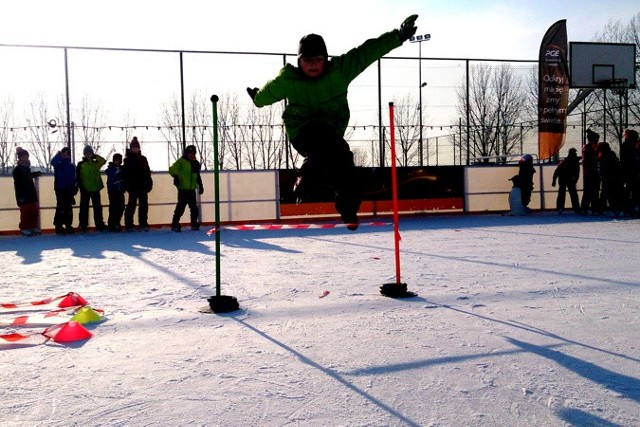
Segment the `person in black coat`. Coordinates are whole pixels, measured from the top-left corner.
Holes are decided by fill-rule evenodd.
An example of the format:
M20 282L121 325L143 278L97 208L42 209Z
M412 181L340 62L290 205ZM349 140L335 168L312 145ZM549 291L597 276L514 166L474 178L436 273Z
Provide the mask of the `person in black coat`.
M619 159L608 143L603 142L598 144L596 151L598 152L597 161L598 171L601 183L600 204L601 210L609 209L616 217L622 213L622 208L621 195L623 191L623 182Z
M633 214L639 198L637 184L638 180L638 176L640 172L636 160L636 146L639 140L638 132L632 129L626 129L624 133L624 139L620 147L620 161L624 190L623 188L622 199L623 207L628 214Z
M125 210L125 231L132 231L134 228L134 215L137 204L138 210L138 219L139 227L144 231L149 231L148 216L148 193L152 190L153 182L150 169L147 158L141 154L140 145L138 138L134 136L127 151L122 168L125 189L129 195L127 204Z
M116 152L112 158L112 162L109 162L106 172L107 178L107 187L109 202L108 218L107 225L109 231L117 232L121 231L121 222L125 209L125 195L123 181L122 165L123 159L122 154Z
M19 230L26 236L31 236L40 234L39 219L39 202L38 195L33 178L41 175L41 172L31 172L30 167L29 153L20 147L16 150L18 161L13 171L15 195L17 204L20 209L20 215Z
M573 211L578 213L580 209L579 201L576 186L580 173L580 167L579 160L577 156L577 151L574 147L569 150L568 156L559 163L554 172L552 186L555 187L557 181L559 185L556 206L558 212L562 213L564 209L567 190L570 196L571 204Z
M528 206L531 200L531 197L534 186L533 177L536 172L533 163L533 157L529 154L525 154L519 161L519 170L518 174L522 196L522 204L527 212L531 211Z
M581 212L586 215L590 209L593 214L598 214L601 212L599 200L600 188L600 180L597 163L597 154L596 149L600 136L589 128L586 132L587 142L582 151L583 183L583 192L581 204Z

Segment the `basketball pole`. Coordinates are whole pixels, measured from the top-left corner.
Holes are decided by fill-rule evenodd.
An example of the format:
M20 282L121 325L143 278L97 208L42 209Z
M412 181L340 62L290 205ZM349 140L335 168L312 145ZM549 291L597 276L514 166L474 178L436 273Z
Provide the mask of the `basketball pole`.
M396 279L395 283L386 283L380 287L380 293L388 297L400 298L415 297L415 293L407 291L407 284L401 282L400 251L400 243L401 237L399 231L399 211L398 194L397 173L396 156L395 133L394 110L394 102L389 102L390 128L391 162L391 171L393 210L394 240L395 266Z

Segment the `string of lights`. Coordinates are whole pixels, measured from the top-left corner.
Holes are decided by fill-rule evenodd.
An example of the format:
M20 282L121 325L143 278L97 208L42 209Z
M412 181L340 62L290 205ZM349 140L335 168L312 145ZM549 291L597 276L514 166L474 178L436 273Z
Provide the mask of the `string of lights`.
M107 130L111 131L142 130L169 130L182 129L182 125L132 125L128 126L116 125L94 126L84 126L74 125L75 130L89 130L100 131ZM250 130L253 128L261 129L265 128L272 129L285 129L282 124L257 124L252 125L246 124L236 124L232 125L221 125L217 128L222 131L237 128L245 128ZM514 128L533 129L537 127L537 122L531 121L507 125L469 125L469 128L475 129L502 128L512 127ZM45 129L49 126L30 125L24 126L0 126L0 130L8 130L12 132L24 131L36 129ZM422 129L433 130L441 130L467 128L467 124L461 124L437 125L424 125ZM348 129L354 131L359 130L369 130L388 129L388 125L379 126L374 124L368 125L352 125ZM205 125L188 125L184 128L195 130L201 129L206 130L213 127ZM406 129L419 129L419 125L396 125L395 128ZM575 129L581 127L581 124L567 124L567 128ZM589 122L593 126L601 126L604 124L597 122ZM630 124L629 127L639 126L639 123ZM66 125L58 125L63 128Z

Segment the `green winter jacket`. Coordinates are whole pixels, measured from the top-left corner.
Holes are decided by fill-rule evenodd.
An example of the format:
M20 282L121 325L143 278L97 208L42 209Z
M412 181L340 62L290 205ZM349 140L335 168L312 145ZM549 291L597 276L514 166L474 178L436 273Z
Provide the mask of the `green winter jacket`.
M94 154L92 158L89 160L84 159L77 164L77 180L79 189L89 192L93 192L100 191L104 186L100 170L106 163L105 159L98 155Z
M169 173L174 179L174 183L178 190L194 190L203 186L200 174L200 163L195 160L192 162L184 156L183 156L170 166Z
M350 117L347 95L349 84L371 64L402 44L397 29L382 35L376 39L367 40L360 46L340 56L333 57L327 62L324 74L318 78L309 78L297 67L290 64L284 66L277 77L267 83L255 94L254 103L259 108L286 99L288 103L282 115L289 140L295 140L301 129L310 122L321 121L332 127L341 135L345 133Z

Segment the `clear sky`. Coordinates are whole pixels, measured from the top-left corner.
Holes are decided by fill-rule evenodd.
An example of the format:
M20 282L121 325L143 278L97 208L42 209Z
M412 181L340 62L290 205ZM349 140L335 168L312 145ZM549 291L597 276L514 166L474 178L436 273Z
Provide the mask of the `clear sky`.
M303 2L298 0L253 0L231 1L193 0L154 1L116 0L105 2L70 0L49 1L33 0L3 1L0 44L36 44L55 45L264 52L295 52L299 38L306 33L315 32L325 36L330 54L340 54L367 38L396 27L407 15L419 13L419 32L432 34L432 39L423 50L424 57L536 59L541 37L549 26L559 19L567 19L569 41L589 41L610 19L626 22L640 11L638 0L484 0L437 1L433 0L332 0ZM408 44L395 53L399 55L415 55L416 47Z
M338 55L370 38L398 27L407 15L418 14L418 34L431 33L431 40L421 46L422 58L448 58L536 60L543 35L554 22L566 18L569 41L590 41L610 21L620 21L625 24L640 11L638 0L525 0L446 1L424 0L326 0L322 1L278 0L180 0L166 1L113 0L106 2L70 0L6 0L1 8L0 45L29 45L274 53L295 54L300 36L313 32L324 36L330 55ZM136 125L157 124L160 107L179 92L178 55L112 52L71 51L70 60L72 119L80 96L87 94L109 111L108 125L122 125L124 112L131 111ZM197 90L207 94L241 93L241 102L251 103L244 93L246 86L260 86L277 73L282 64L282 57L247 55L221 56L185 55L186 92ZM0 94L14 93L23 97L17 104L26 105L38 93L44 93L51 105L64 93L64 72L61 50L19 49L7 48L0 51L3 63L16 65L0 67ZM424 91L425 109L429 124L449 124L457 121L453 97L464 72L461 62L448 64L435 61L428 63L419 82L414 68L404 64L386 64L384 76L387 87L417 97L418 83L429 82ZM350 87L351 123L360 125L376 123L375 70L369 70ZM418 58L417 44L407 43L392 52L391 56ZM46 115L64 121L52 106ZM141 138L156 138L138 131ZM386 102L393 94L383 93Z

